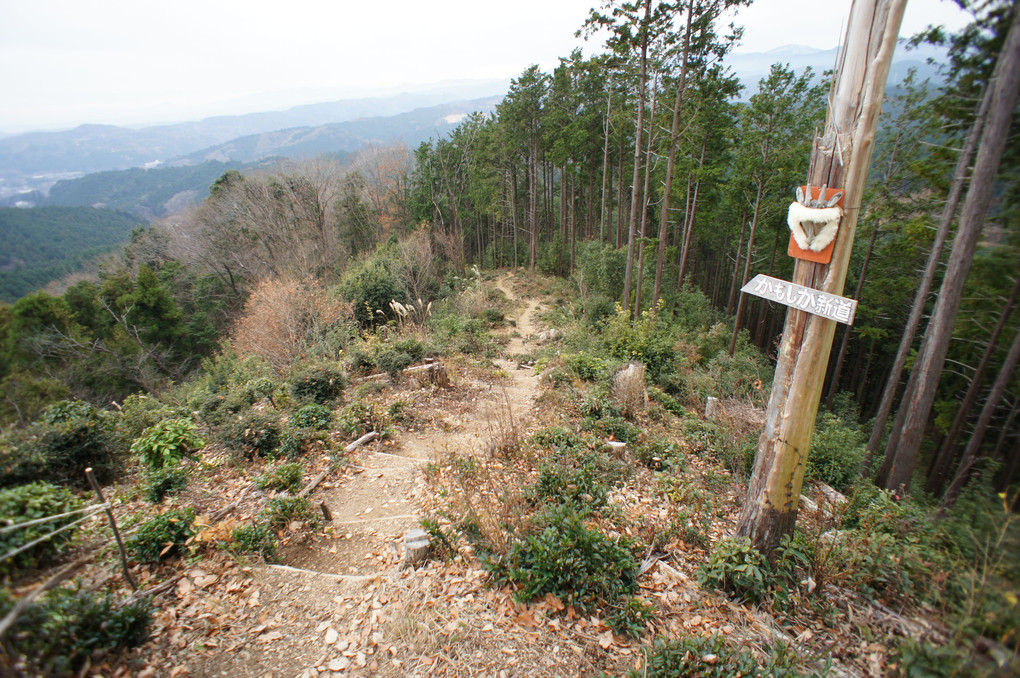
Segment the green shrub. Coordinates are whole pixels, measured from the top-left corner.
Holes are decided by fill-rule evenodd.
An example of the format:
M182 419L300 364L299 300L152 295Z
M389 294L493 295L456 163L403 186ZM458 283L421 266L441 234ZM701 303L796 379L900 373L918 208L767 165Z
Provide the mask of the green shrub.
M601 604L613 604L622 595L632 593L637 587L638 564L628 540L609 538L596 529L587 527L577 514L569 510L560 509L550 513L546 526L539 533L530 535L512 545L503 563L496 566L503 578L519 587L515 597L520 601L529 601L549 593L556 595L565 605L572 605L585 612Z
M338 416L337 425L340 430L355 438L362 436L371 431L376 431L382 434L387 430L388 421L384 411L374 403L359 399L352 402L341 410Z
M373 258L351 266L340 286L341 293L344 299L353 303L356 319L362 327L371 326L391 313L389 304L392 299L403 303L406 299L403 289L398 278L382 260ZM379 315L376 311L383 311Z
M139 456L142 463L148 468L153 470L180 463L184 458L192 454L205 445L205 441L201 437L192 421L188 418L164 419L143 432L142 436L131 445L131 452Z
M635 597L630 597L620 605L613 606L612 611L604 620L606 625L619 635L624 635L636 639L640 638L644 634L648 622L654 617L655 606Z
M0 490L0 525L11 525L77 510L82 504L70 490L42 482L35 482L30 484ZM72 528L10 559L0 561L0 575L17 578L25 571L51 559L60 552L76 531ZM58 529L83 516L75 515L50 522L35 525L0 534L0 554L19 547Z
M606 416L598 420L586 419L584 423L585 429L593 433L600 438L608 439L612 437L616 440L629 443L636 441L641 433L641 429L620 416Z
M226 446L250 456L272 457L277 453L280 443L280 414L274 411L268 411L263 413L253 412L229 422L223 425L220 430L220 439Z
M154 469L147 469L143 475L144 483L141 489L146 500L154 504L160 503L168 494L175 494L186 488L190 479L191 469L187 466L176 464Z
M864 461L867 454L866 437L860 429L845 422L831 413L823 412L819 417L811 444L806 470L806 478L824 482L840 491L847 491L860 477Z
M661 309L648 309L642 312L640 318L632 321L630 312L620 309L608 322L602 335L602 339L608 352L614 357L626 361L636 360L645 364L653 381L663 374L674 371L679 365L680 353L675 350L676 338L676 330Z
M271 527L264 523L257 522L234 529L231 534L231 541L227 548L236 553L254 555L266 559L271 559L278 547L279 543L277 538Z
M685 463L685 457L679 445L674 442L659 438L654 438L633 446L633 455L644 465L655 470L678 471L683 470Z
M534 502L541 503L557 503L571 506L575 511L584 514L600 509L606 505L609 488L602 480L594 464L589 462L574 466L559 462L543 463L539 469L539 475L534 485L529 488L527 493Z
M393 349L399 352L408 354L413 361L417 362L422 360L426 357L427 351L424 343L414 337L410 337L394 342Z
M620 413L618 409L610 396L608 388L597 387L586 393L582 398L579 405L579 410L582 415L593 420L595 420L605 417L619 417Z
M721 590L736 596L739 600L755 603L759 601L765 596L770 585L770 573L768 561L751 544L746 536L718 541L708 561L699 568L697 576L698 582L703 588Z
M314 364L299 367L289 379L291 391L295 399L301 402L310 401L321 404L329 404L339 399L347 385L347 376L334 365L326 364Z
M958 676L968 676L983 675L979 668L974 664L970 652L951 643L945 646L936 645L931 642L908 637L901 640L890 655L888 663L890 667L889 675L905 678L950 678Z
M566 361L568 369L576 375L580 379L588 381L595 381L605 377L608 370L608 363L604 360L600 358L586 354L582 352L566 356Z
M80 401L64 405L59 403L49 410L42 420L25 429L8 432L0 443L0 487L8 487L40 480L56 484L87 488L88 484L84 472L84 468L91 467L100 483L110 482L121 469L116 436L108 414Z
M295 427L300 428L308 428L321 431L328 430L332 423L333 417L333 412L328 408L317 403L311 403L302 407L291 417L290 424Z
M143 600L119 607L110 594L100 596L79 588L58 588L25 608L3 639L13 665L13 675L38 675L57 676L76 675L88 661L100 661L105 653L124 648L138 647L148 639L148 626L151 619L149 601ZM6 614L14 604L0 593L0 615ZM0 663L5 666L8 659L3 659Z
M540 429L531 435L528 441L533 448L543 450L554 450L558 452L580 452L591 448L586 439L574 432L563 427L554 426Z
M292 496L282 496L271 498L262 514L268 526L272 529L277 530L285 528L293 521L302 521L314 526L318 526L318 516L308 498Z
M256 481L258 487L263 489L285 491L294 493L301 489L304 472L304 467L298 463L285 463L277 466L267 472Z
M660 637L656 639L646 658L645 666L641 672L634 670L629 674L633 678L728 678L735 676L758 678L769 674L762 672L749 651L732 647L723 636L714 635L707 638L699 636L685 636L676 640L670 640ZM704 661L707 656L715 657L713 662ZM791 675L785 673L775 675Z
M279 455L288 459L297 459L311 452L315 443L321 443L324 448L328 450L331 446L331 441L327 433L309 428L296 428L288 425L280 435L280 440L278 450Z
M142 436L143 432L163 420L173 416L173 410L153 397L142 394L134 394L126 397L121 404L121 410L116 422L118 432L125 441L124 446L129 447L132 442Z
M170 509L141 524L134 537L129 540L126 545L139 561L152 563L177 554L184 549L186 541L196 533L193 526L195 518L193 508Z
M396 380L399 376L401 371L411 365L413 360L410 354L398 350L386 349L377 354L375 361L378 368L389 375L391 379Z

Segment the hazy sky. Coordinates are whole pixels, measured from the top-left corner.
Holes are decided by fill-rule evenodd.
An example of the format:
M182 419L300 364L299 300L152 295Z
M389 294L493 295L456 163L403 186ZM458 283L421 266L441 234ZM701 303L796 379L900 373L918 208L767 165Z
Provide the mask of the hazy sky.
M534 62L547 69L583 42L572 36L597 0L390 0L382 2L335 0L0 0L0 131L10 132L97 122L123 124L170 121L263 108L268 100L289 105L364 95L367 90L454 80L513 77ZM821 48L836 46L851 0L758 0L737 19L747 27L741 51L764 51L791 43ZM910 0L901 34L908 35L933 22L960 27L967 19L950 0Z

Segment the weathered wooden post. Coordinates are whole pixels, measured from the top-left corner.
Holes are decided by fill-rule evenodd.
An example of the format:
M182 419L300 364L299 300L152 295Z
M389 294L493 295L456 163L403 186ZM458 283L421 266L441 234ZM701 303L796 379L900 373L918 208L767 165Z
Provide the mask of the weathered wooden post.
M841 57L829 97L827 121L822 135L816 138L810 159L809 185L843 189L844 210L829 264L797 259L792 282L835 296L842 294L884 92L906 0L854 0ZM760 439L748 491L737 528L738 536L747 536L760 551L769 554L794 527L808 453L836 324L832 319L794 308L788 310L764 429Z

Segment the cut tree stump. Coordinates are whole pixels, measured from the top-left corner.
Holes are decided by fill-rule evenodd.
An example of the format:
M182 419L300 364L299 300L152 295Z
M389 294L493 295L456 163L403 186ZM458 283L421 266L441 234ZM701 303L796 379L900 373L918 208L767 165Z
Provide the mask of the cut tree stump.
M405 536L405 562L409 565L415 565L426 559L430 546L429 534L424 530L420 528L416 528L409 531Z

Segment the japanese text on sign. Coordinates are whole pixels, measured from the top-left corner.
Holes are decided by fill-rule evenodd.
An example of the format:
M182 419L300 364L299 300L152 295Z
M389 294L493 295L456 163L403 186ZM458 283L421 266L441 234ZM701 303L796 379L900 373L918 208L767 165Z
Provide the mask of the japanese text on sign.
M819 290L792 283L765 275L759 274L746 284L741 291L773 301L845 324L852 325L858 301L826 293Z

